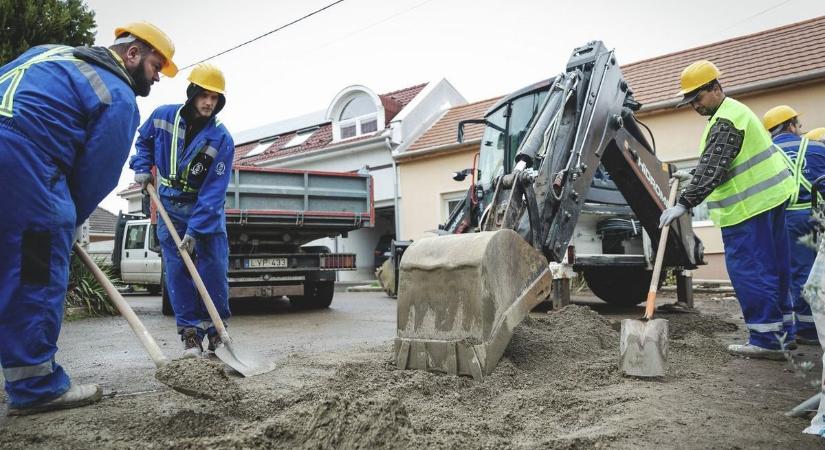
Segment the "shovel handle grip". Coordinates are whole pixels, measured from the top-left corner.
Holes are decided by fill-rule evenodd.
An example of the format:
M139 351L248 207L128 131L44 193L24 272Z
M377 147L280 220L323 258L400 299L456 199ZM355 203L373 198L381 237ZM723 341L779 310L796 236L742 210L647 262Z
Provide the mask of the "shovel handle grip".
M652 319L655 309L657 290L659 281L670 228L670 224L666 224L662 229L653 270L651 281L646 301L645 313L644 317L647 319ZM678 191L679 181L677 178L671 178L671 188L669 193L668 204L664 206L667 208L674 205Z
M229 342L231 341L221 318L193 262L189 253L180 249L181 241L176 229L158 196L155 188L151 183L147 185L146 189L155 205L159 214L167 227L184 262L205 305L212 321L219 335L224 342Z
M128 323L155 364L159 368L169 362L153 338L129 305L108 278L102 271L92 260L86 251L82 248L78 242L74 242L74 251L80 258L86 267L90 270L97 281L106 291L111 300Z

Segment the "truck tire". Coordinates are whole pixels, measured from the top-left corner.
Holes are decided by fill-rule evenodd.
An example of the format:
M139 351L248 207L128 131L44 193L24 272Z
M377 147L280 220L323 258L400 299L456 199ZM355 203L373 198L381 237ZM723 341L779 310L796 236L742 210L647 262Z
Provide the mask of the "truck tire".
M289 298L291 307L297 309L305 310L314 309L324 309L329 307L332 301L334 293L334 281L318 281L316 282L309 282L304 285L304 296L290 296Z
M161 294L162 290L162 289L160 285L147 285L147 290L150 295L157 295Z
M646 300L647 294L651 280L652 272L638 267L591 267L583 269L584 279L592 292L600 299L612 305L621 306L634 306ZM660 277L660 284L664 278Z
M161 283L160 287L162 300L162 314L165 316L173 316L174 312L171 303L166 286L165 274L161 274Z

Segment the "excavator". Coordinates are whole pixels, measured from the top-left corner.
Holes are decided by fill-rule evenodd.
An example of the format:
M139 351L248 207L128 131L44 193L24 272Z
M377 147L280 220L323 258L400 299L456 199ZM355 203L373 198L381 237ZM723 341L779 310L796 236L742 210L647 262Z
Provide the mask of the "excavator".
M621 72L614 53L598 40L574 49L562 74L515 92L491 107L484 118L461 121L457 140L462 141L465 127L471 124L485 125L477 165L456 177L471 174L474 180L465 197L440 227L438 235L394 248L397 270L397 334L394 344L396 366L400 369L418 369L482 378L493 371L518 325L534 307L547 299L568 267L581 273L595 295L610 303L632 306L644 300L651 277L651 257L659 245L665 245L664 267L674 272L683 286L690 271L703 263L703 245L693 232L689 214L673 222L666 242L659 242L658 219L667 205L667 192L676 168L657 159L653 135L633 114L641 107ZM689 302L690 288L679 290L679 301Z

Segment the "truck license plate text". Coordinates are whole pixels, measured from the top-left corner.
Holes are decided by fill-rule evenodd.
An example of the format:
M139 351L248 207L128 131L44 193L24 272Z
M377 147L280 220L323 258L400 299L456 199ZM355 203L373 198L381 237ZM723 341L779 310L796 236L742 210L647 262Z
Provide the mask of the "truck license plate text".
M250 258L245 260L246 264L246 268L276 268L287 267L287 258Z

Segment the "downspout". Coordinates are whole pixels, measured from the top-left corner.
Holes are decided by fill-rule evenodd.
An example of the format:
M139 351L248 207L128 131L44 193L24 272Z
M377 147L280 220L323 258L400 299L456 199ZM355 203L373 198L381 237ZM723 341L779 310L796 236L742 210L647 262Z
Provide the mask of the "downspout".
M394 218L394 231L395 239L400 239L400 224L399 201L399 184L398 180L399 176L398 169L395 158L393 156L393 151L390 138L389 136L384 140L391 157L393 174L393 190Z

